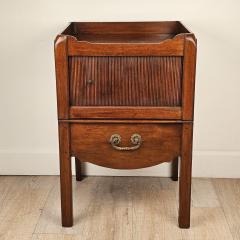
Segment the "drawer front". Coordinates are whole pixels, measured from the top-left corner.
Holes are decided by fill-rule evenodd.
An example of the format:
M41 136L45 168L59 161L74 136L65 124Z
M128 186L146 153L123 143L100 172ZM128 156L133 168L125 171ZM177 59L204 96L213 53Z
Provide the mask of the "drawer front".
M168 106L181 106L181 92L182 70L182 57L170 56L166 57L95 57L74 56L76 57L69 57L70 98L71 106Z
M152 124L140 123L138 124L132 123L71 123L71 154L83 161L94 163L94 164L106 167L120 169L131 169L142 168L156 165L162 162L170 161L174 158L180 155L180 151L181 133L182 129L181 124Z

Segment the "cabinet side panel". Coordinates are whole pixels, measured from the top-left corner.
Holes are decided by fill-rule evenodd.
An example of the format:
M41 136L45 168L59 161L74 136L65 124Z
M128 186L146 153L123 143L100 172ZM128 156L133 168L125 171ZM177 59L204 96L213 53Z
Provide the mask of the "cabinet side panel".
M75 57L69 57L70 89L71 105L74 106L164 106L169 107L173 106L177 107L181 106L182 58L182 57L136 57L92 57L79 56Z

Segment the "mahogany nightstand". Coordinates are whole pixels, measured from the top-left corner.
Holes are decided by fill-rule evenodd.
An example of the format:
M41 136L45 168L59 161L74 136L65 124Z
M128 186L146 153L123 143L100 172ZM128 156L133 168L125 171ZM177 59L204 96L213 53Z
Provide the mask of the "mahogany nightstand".
M71 156L75 156L76 166L76 179L81 181L81 162L87 161L105 167L119 169L134 169L148 167L172 160L172 180L178 180L178 157L180 161L179 208L179 227L188 228L190 224L192 146L196 49L196 38L186 27L179 22L86 23L76 22L71 24L55 39L55 53L57 88L59 136L61 193L62 225L69 228L73 224L72 189Z

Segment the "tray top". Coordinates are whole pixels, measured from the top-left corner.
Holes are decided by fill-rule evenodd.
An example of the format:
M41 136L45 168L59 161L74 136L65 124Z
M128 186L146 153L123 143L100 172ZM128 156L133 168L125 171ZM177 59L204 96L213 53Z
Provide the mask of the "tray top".
M62 33L62 35L69 35L75 37L79 41L83 41L93 43L158 43L165 40L174 38L176 35L180 34L191 33L181 22L175 21L165 21L163 22L72 22Z

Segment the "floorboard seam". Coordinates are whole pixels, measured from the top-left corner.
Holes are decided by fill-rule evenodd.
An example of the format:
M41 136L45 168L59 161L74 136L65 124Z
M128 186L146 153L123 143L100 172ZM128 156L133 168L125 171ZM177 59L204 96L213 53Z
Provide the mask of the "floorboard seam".
M226 216L224 209L222 205L222 202L218 194L218 192L213 181L212 180L211 178L210 181L211 181L215 192L219 202L221 206L221 209L223 213L225 220L226 220L229 231L232 237L232 240L234 240L234 238L233 234L229 225L229 223Z
M32 234L37 234L39 233L36 233L36 229L42 215L45 207L47 203L48 197L49 199L50 194L53 190L55 186L54 182L52 185L52 186L47 195L45 201L43 205L36 224L35 226ZM56 179L55 180L56 182Z

